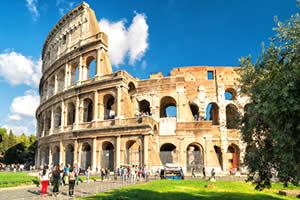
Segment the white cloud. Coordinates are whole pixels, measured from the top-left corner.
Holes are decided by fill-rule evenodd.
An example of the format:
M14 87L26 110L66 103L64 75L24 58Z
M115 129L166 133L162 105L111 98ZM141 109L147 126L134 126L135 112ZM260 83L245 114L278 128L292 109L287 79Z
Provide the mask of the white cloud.
M125 26L126 20L123 19L119 21L115 22L111 22L106 19L101 19L99 22L100 30L104 32L108 35L109 44L108 49L109 47L109 54L112 64L117 66L125 63L125 59L128 55L129 59L129 64L132 65L137 61L141 60L147 50L149 45L148 42L148 31L149 27L146 21L146 15L137 13L136 14L127 30Z
M61 0L56 0L56 5L58 8L59 14L62 16L72 9L75 5L77 3L73 1Z
M35 20L37 20L38 15L39 17L39 12L37 8L37 6L38 0L26 0L26 5L30 12L32 13L34 21Z
M38 93L32 90L27 90L29 91L26 91L24 96L20 96L13 99L10 109L11 112L10 119L20 120L23 117L33 117L34 119L35 113L35 112L39 104L40 99Z
M32 131L31 133L27 126L17 126L5 124L6 125L1 126L4 128L8 130L12 130L13 133L19 135L21 135L23 133L28 134L26 135L33 134Z
M12 51L8 51L10 52L5 52L1 54L0 55L0 76L13 85L25 84L34 88L38 87L41 75L41 69L42 61L40 60L37 61L32 59L31 57L27 57L19 53Z

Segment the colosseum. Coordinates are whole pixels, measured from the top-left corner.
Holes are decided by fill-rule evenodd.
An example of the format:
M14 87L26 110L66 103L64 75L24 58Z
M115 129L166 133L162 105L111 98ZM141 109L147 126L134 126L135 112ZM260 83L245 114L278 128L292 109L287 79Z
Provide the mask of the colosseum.
M190 172L192 167L200 171L204 168L208 173L213 167L218 174L228 174L233 171L239 173L243 171L243 159L245 146L242 142L236 120L238 116L244 113L246 98L241 96L237 87L238 67L224 67L194 66L173 68L167 77L160 73L150 75L149 79L144 80L134 77L125 71L113 71L108 54L108 39L114 40L102 32L93 10L86 3L82 3L61 18L48 35L44 44L42 52L42 76L39 89L41 102L36 112L38 145L36 156L36 166L51 164L77 164L85 170L89 165L94 173L103 168L108 168L112 170L123 165L145 165L154 170L162 167L168 163L181 166L185 172Z

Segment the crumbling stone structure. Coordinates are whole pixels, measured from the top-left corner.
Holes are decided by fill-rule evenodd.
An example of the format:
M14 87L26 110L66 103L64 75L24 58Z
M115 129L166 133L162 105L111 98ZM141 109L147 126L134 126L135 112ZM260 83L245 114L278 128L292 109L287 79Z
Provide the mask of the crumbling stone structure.
M42 55L43 65L42 69L43 75L40 82L41 103L36 112L36 116L38 123L37 135L38 139L38 148L36 156L36 165L55 164L78 164L82 169L90 166L93 171L98 171L103 167L113 169L122 165L146 165L152 169L160 168L168 163L172 163L180 166L186 171L190 171L193 167L202 172L203 167L209 172L213 167L219 174L227 174L231 171L241 171L242 167L244 147L240 138L240 132L236 124L236 118L243 113L246 102L246 98L239 95L239 90L236 85L239 69L235 67L218 67L198 66L174 68L166 78L161 73L153 74L146 81L135 78L125 71L119 71L113 72L108 55L108 39L106 34L101 31L94 13L86 3L82 3L68 13L56 24L47 37L43 49Z

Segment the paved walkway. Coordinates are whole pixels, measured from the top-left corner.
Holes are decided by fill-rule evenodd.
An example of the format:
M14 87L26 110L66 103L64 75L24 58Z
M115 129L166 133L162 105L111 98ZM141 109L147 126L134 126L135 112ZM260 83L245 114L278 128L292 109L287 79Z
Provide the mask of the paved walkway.
M74 197L69 197L68 194L68 186L66 186L60 187L60 190L61 194L57 197L52 196L52 186L49 187L48 190L51 193L46 197L41 197L39 193L40 189L40 188L32 186L28 186L13 188L9 188L0 190L0 200L32 200L45 199L43 200L60 199L74 199L80 197L91 196L101 192L109 191L110 190L119 188L123 186L129 185L132 184L128 182L122 183L121 181L117 181L107 180L108 181L100 182L101 181L86 183L81 183L77 186L75 186L75 190ZM138 183L142 183L140 182L135 182Z

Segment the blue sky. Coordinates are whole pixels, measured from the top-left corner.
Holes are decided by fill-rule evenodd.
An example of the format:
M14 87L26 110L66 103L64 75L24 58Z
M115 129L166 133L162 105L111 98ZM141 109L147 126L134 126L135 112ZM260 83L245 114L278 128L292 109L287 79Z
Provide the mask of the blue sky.
M180 0L150 0L146 1L138 0L121 0L97 1L87 0L87 2L95 12L98 20L106 23L110 29L117 24L116 29L120 28L127 36L134 24L142 23L144 28L142 33L133 33L131 37L142 34L140 46L130 46L122 52L115 51L114 55L122 54L118 64L114 66L114 70L127 70L133 75L143 79L148 77L150 73L162 71L166 76L173 67L193 65L232 66L237 66L239 57L251 54L255 58L260 52L260 46L263 41L267 42L268 38L273 35L274 19L275 14L283 21L287 20L289 16L297 12L296 0ZM18 132L24 131L34 133L34 126L35 122L33 118L34 108L38 104L37 89L38 84L41 48L48 33L64 13L81 2L74 0L15 0L1 2L3 8L0 17L1 22L0 39L0 126L11 128ZM131 54L137 50L138 56L131 62ZM118 41L113 38L108 39Z

